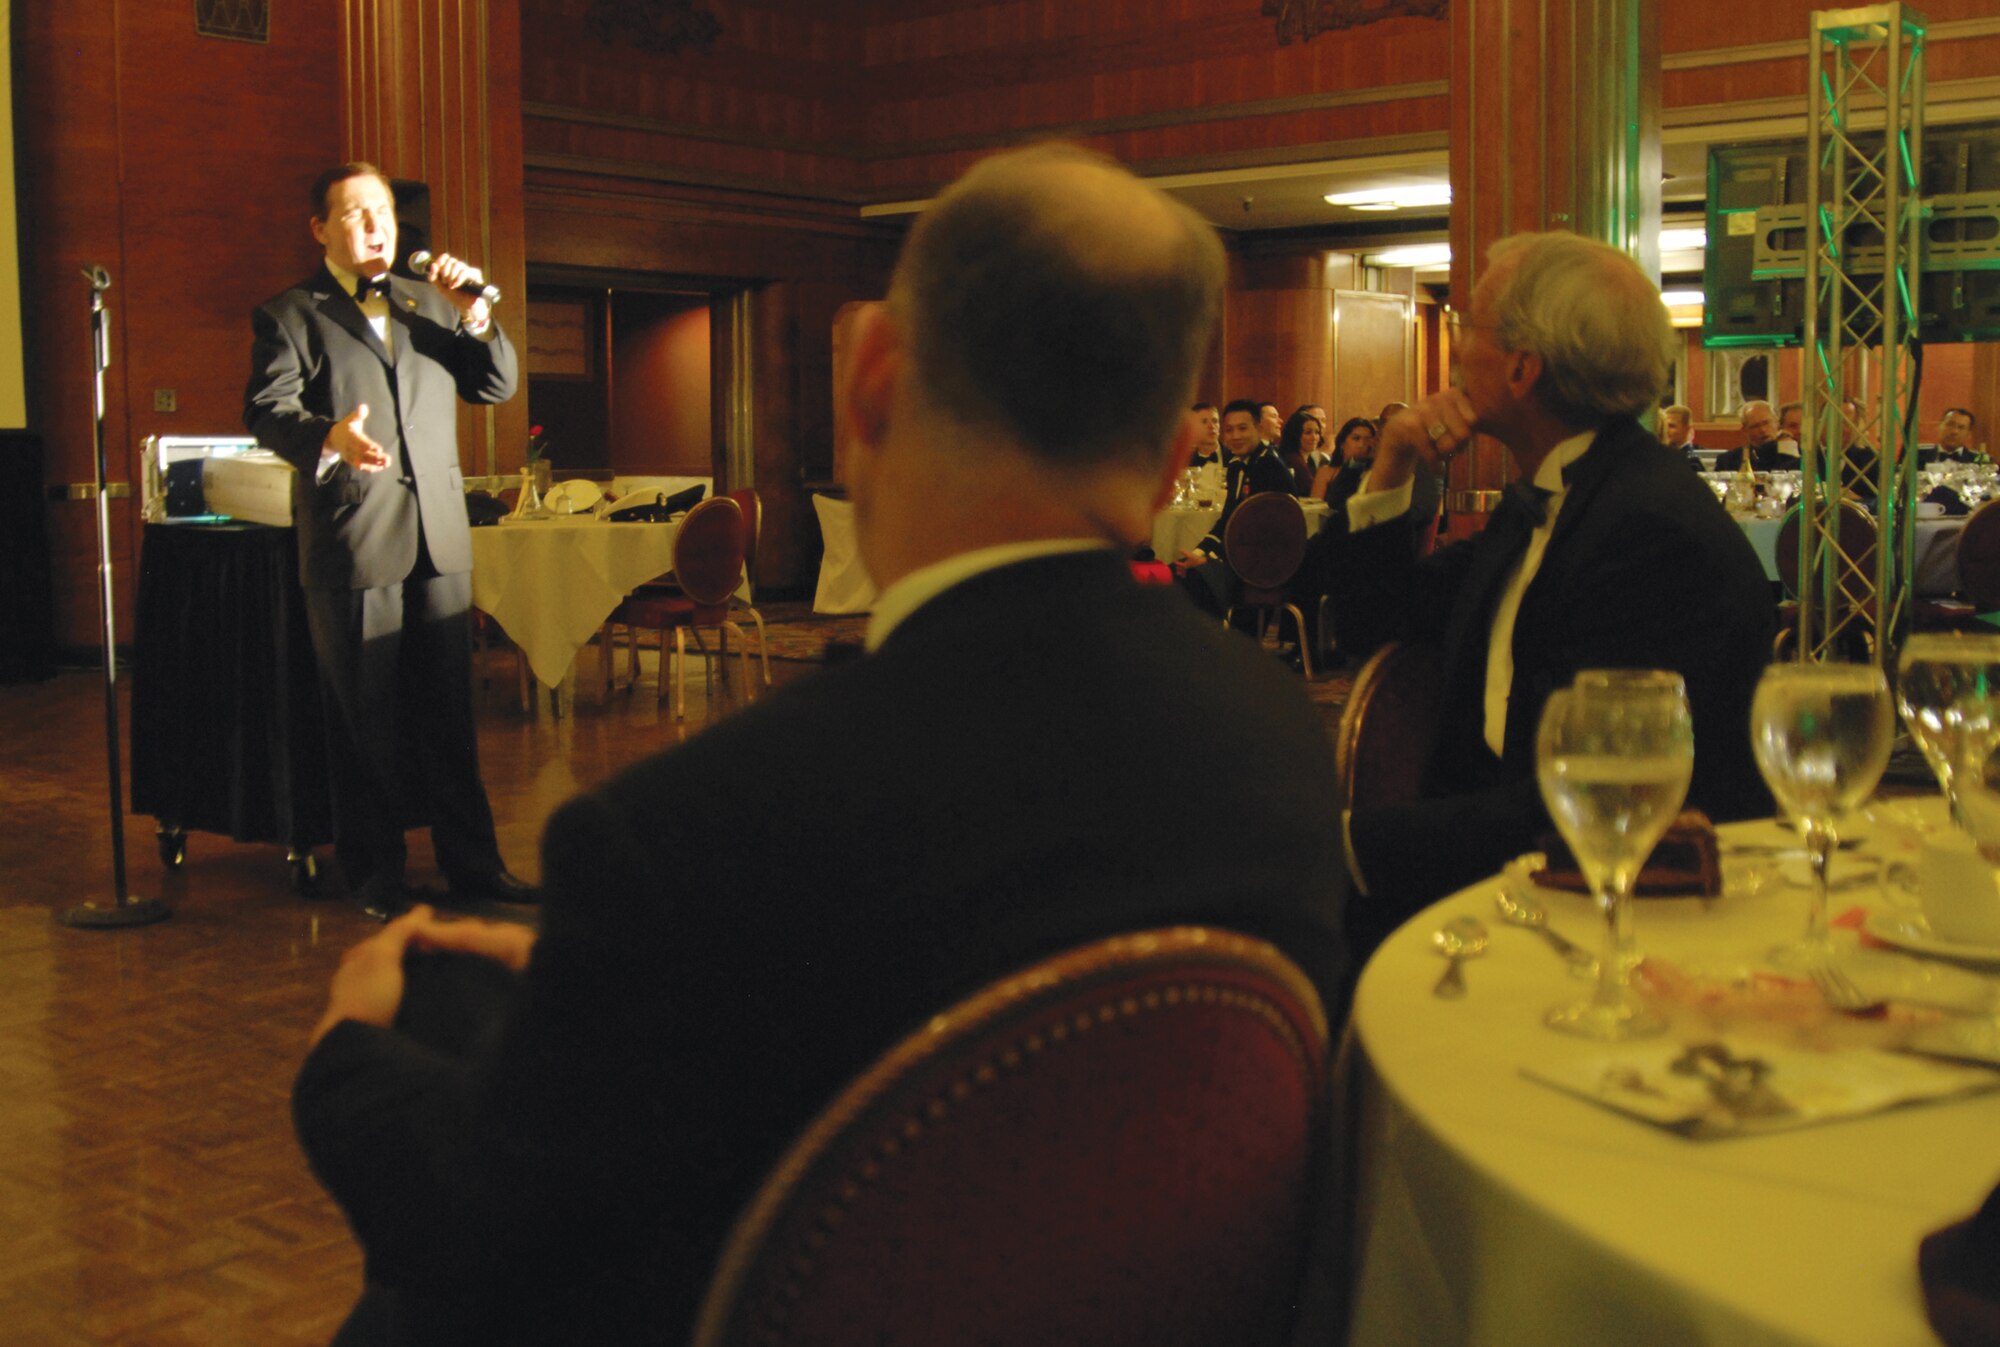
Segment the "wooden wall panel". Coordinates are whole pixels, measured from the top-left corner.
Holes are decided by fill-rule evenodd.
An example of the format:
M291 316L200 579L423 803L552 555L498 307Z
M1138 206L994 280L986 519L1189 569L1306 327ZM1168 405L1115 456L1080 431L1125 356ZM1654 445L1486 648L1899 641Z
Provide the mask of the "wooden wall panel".
M604 462L623 474L712 475L710 309L706 298L621 293L613 301L612 354L615 382L611 401L610 440Z
M342 0L339 52L343 97L342 147L345 157L369 160L394 177L424 181L431 190L432 250L451 252L477 265L504 294L516 296L514 311L495 315L517 337L525 330L519 306L525 296L526 254L523 223L519 0ZM515 469L525 455L528 421L526 399L518 396L496 408L460 408L459 447L462 466L472 475Z
M47 440L49 483L79 482L91 478L91 383L86 296L78 271L91 262L110 268L113 362L107 382L106 440L112 480L138 482L137 441L150 434L234 434L240 429L251 307L304 274L318 254L306 228L305 189L314 174L339 155L335 14L324 6L305 6L275 27L268 45L196 37L188 7L79 0L75 3L15 6L19 176L30 423ZM97 644L94 511L84 501L50 505L57 639L67 647ZM129 640L138 531L136 502L114 502L114 566L121 609L119 631ZM153 411L155 389L174 389L177 411Z
M1376 292L1336 291L1333 297L1332 394L1328 409L1337 424L1349 415L1371 415L1391 401L1412 401L1417 395L1413 302L1409 297ZM1352 411L1333 412L1335 405Z

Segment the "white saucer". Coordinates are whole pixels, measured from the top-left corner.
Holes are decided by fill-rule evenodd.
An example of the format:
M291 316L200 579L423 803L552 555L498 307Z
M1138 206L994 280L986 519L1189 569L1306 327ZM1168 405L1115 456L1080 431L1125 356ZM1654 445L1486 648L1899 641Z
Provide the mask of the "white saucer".
M2000 965L2000 945L1966 944L1944 940L1934 934L1920 915L1870 912L1862 928L1870 936L1909 952L1982 965Z

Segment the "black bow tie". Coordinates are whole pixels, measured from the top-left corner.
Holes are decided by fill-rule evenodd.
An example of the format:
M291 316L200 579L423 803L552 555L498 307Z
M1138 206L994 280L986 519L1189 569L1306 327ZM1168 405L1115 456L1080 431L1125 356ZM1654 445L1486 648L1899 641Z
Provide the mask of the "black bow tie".
M358 303L365 303L373 295L378 295L386 300L390 295L390 282L387 273L374 277L358 277L355 289L355 298Z
M1509 504L1531 522L1534 527L1539 527L1547 522L1546 502L1555 493L1549 489L1539 487L1522 480L1516 480L1503 487L1503 503Z

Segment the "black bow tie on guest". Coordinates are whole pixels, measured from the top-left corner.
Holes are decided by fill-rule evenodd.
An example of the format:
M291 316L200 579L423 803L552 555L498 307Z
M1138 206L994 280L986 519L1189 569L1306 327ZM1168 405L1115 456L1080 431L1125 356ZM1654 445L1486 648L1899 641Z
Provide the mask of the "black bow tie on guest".
M390 283L388 275L386 273L373 277L358 277L355 289L355 298L358 303L365 303L373 295L378 295L386 300L390 295Z
M1549 489L1536 486L1526 481L1518 479L1507 484L1503 489L1503 507L1510 506L1524 516L1533 527L1541 527L1547 520L1546 502L1554 493Z

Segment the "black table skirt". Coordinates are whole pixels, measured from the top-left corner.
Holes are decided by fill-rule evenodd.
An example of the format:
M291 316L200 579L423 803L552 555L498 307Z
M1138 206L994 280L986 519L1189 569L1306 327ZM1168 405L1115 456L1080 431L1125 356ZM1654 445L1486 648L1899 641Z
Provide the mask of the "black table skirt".
M131 742L131 801L134 811L153 816L166 828L222 834L242 842L280 843L302 850L331 840L331 812L319 685L297 572L296 540L291 529L234 524L149 524L144 531L134 643Z

